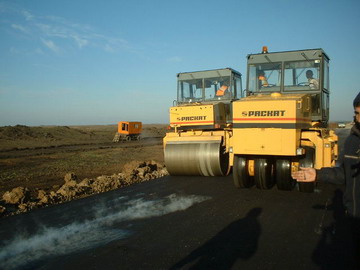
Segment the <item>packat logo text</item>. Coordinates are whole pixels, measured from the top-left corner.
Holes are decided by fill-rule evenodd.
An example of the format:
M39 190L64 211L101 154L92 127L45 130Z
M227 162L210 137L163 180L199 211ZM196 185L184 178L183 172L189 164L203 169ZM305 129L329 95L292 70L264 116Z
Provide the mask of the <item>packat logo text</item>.
M179 117L178 116L177 121L197 121L206 120L207 116L186 116L184 117Z
M242 114L243 117L274 117L285 116L286 111L284 110L276 110L272 111L243 111Z

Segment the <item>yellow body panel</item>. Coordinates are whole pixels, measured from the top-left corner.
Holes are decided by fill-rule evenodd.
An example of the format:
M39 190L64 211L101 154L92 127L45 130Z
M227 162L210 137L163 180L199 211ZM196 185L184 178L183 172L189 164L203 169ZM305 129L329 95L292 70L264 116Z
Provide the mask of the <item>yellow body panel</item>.
M300 144L300 129L311 127L311 121L309 117L309 106L304 106L306 99L303 95L279 96L277 95L273 97L260 95L246 98L233 103L233 112L234 116L233 121L233 135L231 142L234 154L249 155L269 155L292 156L296 155L296 150Z
M170 107L170 126L174 127L185 126L213 125L214 123L214 105L208 104L210 105L187 106Z
M283 156L294 157L299 156L297 149L307 147L315 148L315 154L314 167L317 169L334 166L338 155L337 136L333 131L326 128L312 128L313 124L309 116L310 106L310 99L308 95L294 95L280 96L282 95L266 96L259 95L257 96L249 97L233 103L234 120L233 127L233 135L230 140L230 144L233 150L230 156L230 165L233 165L234 155L273 156Z
M197 105L179 106L170 108L170 127L185 127L206 126L210 126L217 125L216 128L225 127L227 117L230 113L229 108L230 104L219 103L215 104Z
M299 137L299 132L294 129L263 128L244 128L240 129L234 129L231 144L233 147L233 152L236 154L266 155L278 155L291 156L296 155L296 150L300 143Z

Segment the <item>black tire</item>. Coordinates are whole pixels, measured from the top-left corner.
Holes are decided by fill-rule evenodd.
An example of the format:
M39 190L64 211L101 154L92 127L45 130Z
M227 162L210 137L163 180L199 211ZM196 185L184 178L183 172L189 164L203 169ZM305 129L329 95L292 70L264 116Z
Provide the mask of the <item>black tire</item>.
M235 156L234 158L233 173L233 177L234 185L238 188L248 188L254 185L253 177L250 176L248 172L248 160L244 157L239 156Z
M278 189L281 190L286 190L288 191L293 189L296 183L296 182L291 176L291 161L288 159L279 159L277 160L276 161L276 184Z
M315 149L310 147L304 147L305 149L305 154L303 158L301 158L299 163L300 167L314 167ZM299 186L299 191L302 192L309 193L313 193L315 188L315 182L308 182L310 183L302 182L298 182Z
M223 146L220 147L219 159L221 171L224 176L229 174L231 169L229 163L229 153L225 151L225 147Z
M127 135L125 139L127 140L125 141L131 141L132 137L131 139L131 136Z
M255 184L259 189L269 189L273 187L274 183L273 169L273 165L269 159L262 158L258 158L254 160L255 174L254 176Z

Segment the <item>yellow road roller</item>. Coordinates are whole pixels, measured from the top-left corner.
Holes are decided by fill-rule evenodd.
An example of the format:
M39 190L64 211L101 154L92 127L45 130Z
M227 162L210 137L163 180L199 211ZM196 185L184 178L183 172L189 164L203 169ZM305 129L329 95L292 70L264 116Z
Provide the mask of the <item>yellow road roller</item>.
M232 117L232 112L231 103L241 98L243 93L242 89L241 74L230 68L221 69L180 73L178 75L177 99L173 107L169 109L171 131L167 133L163 140L165 164L170 175L189 175L218 176L227 175L230 171L229 157Z
M268 189L275 185L281 190L292 190L296 183L291 177L291 171L298 170L299 166L319 168L334 166L338 155L337 137L335 133L328 128L329 112L329 56L321 49L301 50L269 53L265 46L262 53L248 55L246 92L247 96L232 103L233 123L229 150L230 166L233 166L233 178L235 186L239 188L249 187L255 184L259 189ZM314 191L314 183L299 183L299 191L310 192Z

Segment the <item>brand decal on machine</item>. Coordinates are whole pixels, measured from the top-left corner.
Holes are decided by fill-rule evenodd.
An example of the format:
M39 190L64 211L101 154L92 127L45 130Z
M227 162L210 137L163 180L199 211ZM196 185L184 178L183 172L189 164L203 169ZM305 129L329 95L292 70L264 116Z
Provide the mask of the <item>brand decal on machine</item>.
M178 116L177 121L191 121L206 120L207 116L186 116L184 117L179 117Z
M242 114L243 117L276 117L285 116L286 111L284 110L275 110L271 111L243 111Z

